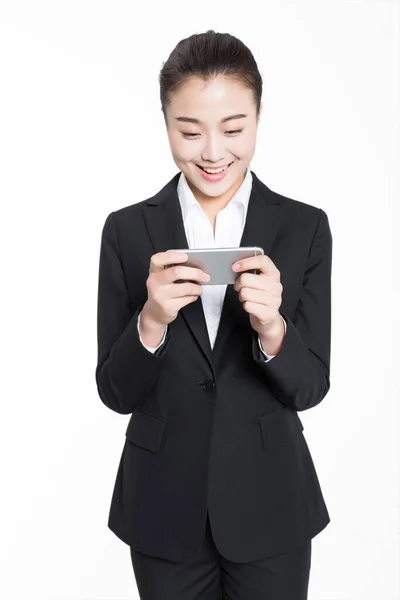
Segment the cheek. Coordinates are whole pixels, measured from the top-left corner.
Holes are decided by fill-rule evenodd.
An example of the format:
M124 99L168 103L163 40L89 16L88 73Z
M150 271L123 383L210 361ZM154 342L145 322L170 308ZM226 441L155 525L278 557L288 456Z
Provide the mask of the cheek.
M239 156L244 157L250 154L254 153L256 145L256 139L254 134L249 134L239 138L239 137L235 139L235 145L231 145L232 152L236 152Z
M169 138L169 142L172 155L175 160L181 162L189 161L193 158L194 154L194 146L191 147L187 140L185 140L179 133L179 136L175 135L171 135Z

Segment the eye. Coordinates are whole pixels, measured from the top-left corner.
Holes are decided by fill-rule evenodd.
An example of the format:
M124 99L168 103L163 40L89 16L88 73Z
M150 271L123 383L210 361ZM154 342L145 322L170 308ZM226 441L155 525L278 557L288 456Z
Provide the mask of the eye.
M192 139L196 136L201 134L193 133L189 133L181 132L183 136L189 139ZM243 130L244 129L240 129L236 130L232 130L225 132L228 134L237 134L242 132Z

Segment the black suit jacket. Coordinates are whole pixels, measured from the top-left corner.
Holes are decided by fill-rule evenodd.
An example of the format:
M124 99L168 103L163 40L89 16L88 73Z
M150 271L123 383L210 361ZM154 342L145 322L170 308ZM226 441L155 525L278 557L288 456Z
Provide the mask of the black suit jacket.
M147 298L146 283L151 255L172 248L188 248L177 192L178 173L152 198L111 212L105 220L101 240L98 293L98 360L95 375L100 398L107 407L121 414L130 414L110 507L108 526L122 541L142 552L176 561L192 560L201 543L208 509L215 542L221 554L232 561L246 562L282 552L318 534L330 521L298 412L317 406L330 388L331 270L332 240L327 214L321 209L283 196L269 189L252 171L253 183L241 246L261 245L280 271L283 290L280 312L288 324L281 352L267 364L260 350L256 334L232 284L227 287L216 343L211 349L200 297L179 311L177 319L170 324L165 344L154 355L140 343L136 319Z

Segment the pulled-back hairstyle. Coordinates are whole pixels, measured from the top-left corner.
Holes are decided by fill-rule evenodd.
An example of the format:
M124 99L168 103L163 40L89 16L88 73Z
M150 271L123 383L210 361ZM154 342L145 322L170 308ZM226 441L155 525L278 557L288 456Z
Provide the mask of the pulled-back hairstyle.
M178 90L190 77L195 76L208 80L220 75L235 79L252 91L255 104L257 119L259 115L262 93L262 78L253 55L247 46L236 37L227 33L218 33L213 30L209 30L204 33L195 34L178 42L166 61L163 65L159 75L161 107L163 112L165 123L167 123L166 108L170 102L172 94Z

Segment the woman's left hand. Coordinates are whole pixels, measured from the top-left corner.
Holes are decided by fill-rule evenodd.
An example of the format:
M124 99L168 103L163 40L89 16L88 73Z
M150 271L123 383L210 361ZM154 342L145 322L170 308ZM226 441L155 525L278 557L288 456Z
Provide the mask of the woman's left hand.
M269 335L279 330L282 325L282 318L279 312L279 308L281 304L283 287L280 281L280 272L270 258L265 254L252 257L241 259L239 268L235 268L236 262L232 267L233 271L238 272L257 269L261 272L259 274L247 273L242 273L235 283L234 288L239 294L239 299L243 303L243 307L249 314L251 327L258 333L261 338L268 338Z

